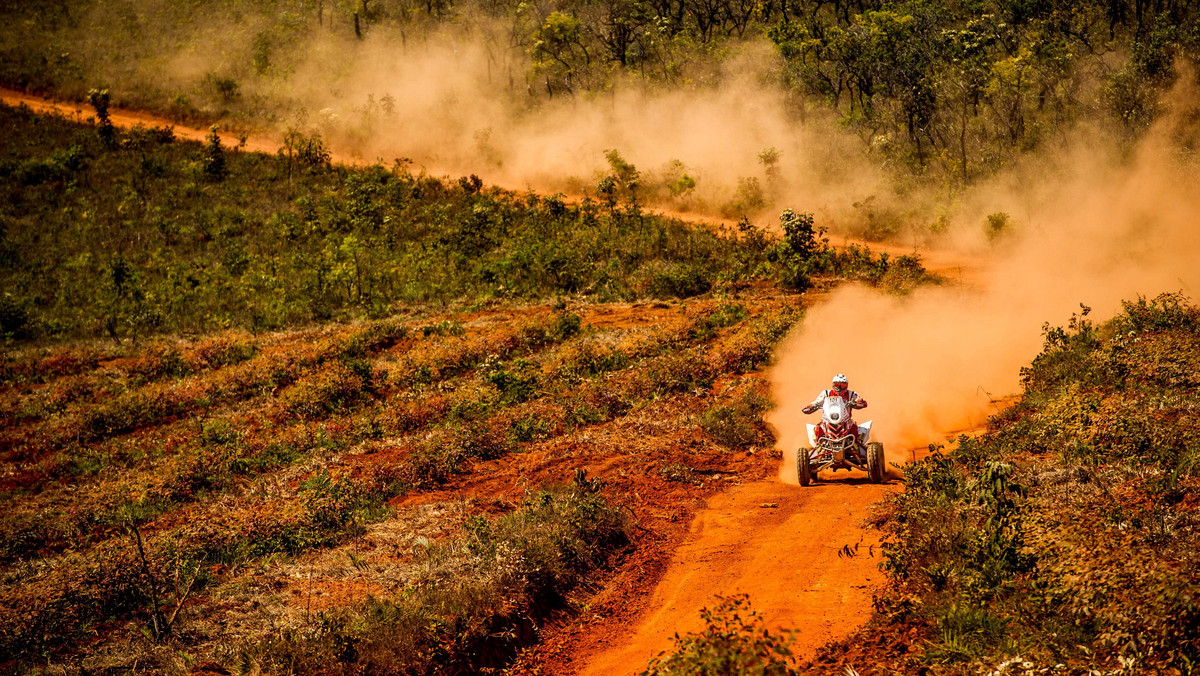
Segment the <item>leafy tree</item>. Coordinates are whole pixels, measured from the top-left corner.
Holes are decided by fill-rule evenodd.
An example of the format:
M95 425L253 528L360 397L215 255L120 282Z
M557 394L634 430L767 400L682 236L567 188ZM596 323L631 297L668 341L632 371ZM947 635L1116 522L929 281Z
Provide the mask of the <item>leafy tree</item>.
M115 140L115 130L108 111L111 99L108 89L91 89L88 93L88 101L95 111L97 118L97 133L104 144L111 147Z
M202 164L204 173L207 178L214 181L221 181L226 177L227 173L226 159L219 134L217 125L212 125L206 139Z
M580 20L576 17L560 11L556 11L549 14L535 33L531 51L533 59L533 73L544 75L547 92L553 96L555 82L561 82L563 89L569 93L573 92L573 80L590 65L591 56L583 40L583 34Z

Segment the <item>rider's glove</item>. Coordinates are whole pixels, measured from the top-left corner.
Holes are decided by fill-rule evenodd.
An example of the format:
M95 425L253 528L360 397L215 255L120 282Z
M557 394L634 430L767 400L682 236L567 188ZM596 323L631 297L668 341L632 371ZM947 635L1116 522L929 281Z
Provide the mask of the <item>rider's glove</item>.
M816 410L813 406L810 405L803 408L803 413L807 414L811 414L812 413Z

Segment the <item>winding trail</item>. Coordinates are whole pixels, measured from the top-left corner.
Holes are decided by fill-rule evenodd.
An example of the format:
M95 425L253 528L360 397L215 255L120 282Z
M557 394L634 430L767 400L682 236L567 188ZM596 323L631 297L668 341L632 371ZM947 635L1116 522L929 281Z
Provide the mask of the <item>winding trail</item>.
M885 580L878 568L878 533L863 527L869 505L902 486L893 476L885 485L869 484L861 472L837 472L804 489L775 479L744 484L715 496L695 515L684 543L675 549L665 570L652 587L630 595L625 601L633 610L634 622L591 638L568 661L545 672L617 676L642 672L651 658L674 647L674 636L703 628L700 610L715 603L716 597L745 593L771 629L795 629L797 657L811 657L822 644L853 632L871 616L873 591ZM85 105L59 102L0 88L0 101L11 106L25 105L37 112L62 115L82 121L93 115ZM180 125L159 116L113 107L109 115L116 127L129 128L137 125L173 127L177 138L203 141L210 131ZM927 269L961 283L979 268L979 262L950 251L921 251ZM274 154L280 141L263 136L247 137L243 149ZM911 248L846 240L840 245L861 244L896 255L913 252ZM722 223L721 219L694 214L662 212L696 224ZM909 451L889 449L890 460L908 459ZM334 160L349 164L364 164L362 160L335 154ZM222 141L236 146L241 140L223 133Z
M81 122L94 119L95 113L88 104L59 101L0 87L0 102L13 107L25 106L38 113L58 115ZM147 127L169 127L173 129L176 138L194 141L204 141L211 132L207 130L178 124L170 119L150 113L111 106L109 110L109 117L114 126L123 129L129 129L139 125ZM242 148L249 151L273 154L282 146L278 140L262 136L248 136ZM235 134L221 133L220 137L224 145L236 147L242 142Z

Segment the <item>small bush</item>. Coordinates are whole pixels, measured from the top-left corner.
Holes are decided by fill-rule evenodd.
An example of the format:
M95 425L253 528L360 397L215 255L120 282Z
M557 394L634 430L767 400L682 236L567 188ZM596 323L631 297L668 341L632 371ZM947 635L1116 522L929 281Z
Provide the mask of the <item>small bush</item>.
M699 425L717 442L729 448L742 448L754 443L756 435L754 426L758 419L757 414L748 412L743 407L729 406L716 406L703 413Z
M925 657L929 662L952 662L973 660L985 654L996 645L1005 634L1006 622L981 608L957 604L951 606L937 617L936 626L939 642L930 648Z
M553 429L550 421L536 414L531 414L515 420L510 428L510 433L514 442L523 443L536 441L548 437Z
M170 345L160 345L149 349L147 353L132 363L129 370L138 382L147 382L169 377L177 377L185 375L191 371L191 366L177 347Z
M486 381L496 387L500 394L500 405L511 405L525 402L536 395L538 384L538 377L534 364L524 359L518 358L507 364L501 364L492 355L481 367Z
M710 290L712 285L708 275L705 270L698 266L685 264L669 264L654 272L653 276L649 284L649 292L652 296L662 298L686 298L700 295Z
M1006 212L997 212L987 216L985 228L985 233L989 241L994 242L1011 234L1011 218Z
M244 342L227 339L214 339L200 344L196 350L196 356L210 368L216 368L234 365L247 361L255 356L257 349L253 343Z
M465 330L461 323L447 320L443 320L439 322L422 326L420 330L424 337L437 336L461 336L465 334Z
M27 337L31 334L32 324L31 317L24 304L16 300L9 294L0 295L0 337L12 339L18 339Z
M775 634L766 629L763 621L752 608L746 594L719 598L717 606L703 609L701 616L707 625L702 631L675 638L676 644L673 654L661 654L652 660L641 676L677 676L733 674L761 676L789 675L794 673L791 647L792 637L788 632Z
M357 359L348 359L331 363L312 375L304 377L283 392L279 399L283 410L293 416L312 419L325 417L342 408L374 395L382 384L385 374L381 371L374 371L369 362Z
M555 343L565 341L579 333L582 323L581 317L577 314L564 312L559 312L547 330L547 335L550 340Z
M1115 318L1115 327L1118 332L1126 332L1139 333L1177 329L1194 332L1200 330L1200 312L1182 293L1163 293L1150 300L1139 295L1136 301L1122 301L1123 313Z

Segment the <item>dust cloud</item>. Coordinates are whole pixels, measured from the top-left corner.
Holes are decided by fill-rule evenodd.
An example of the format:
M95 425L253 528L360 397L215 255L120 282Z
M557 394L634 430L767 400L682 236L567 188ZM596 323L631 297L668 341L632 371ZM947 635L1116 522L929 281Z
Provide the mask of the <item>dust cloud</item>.
M498 47L486 28L478 28L470 41L448 33L417 43L380 33L361 43L347 44L329 38L314 44L287 84L288 95L307 104L303 116L291 122L312 129L365 160L413 159L415 167L436 175L478 174L485 182L519 190L594 195L596 182L609 167L604 153L613 149L640 170L644 198L658 192L658 205L717 216L738 200L751 215L776 213L789 204L822 214L844 213L854 202L888 192L886 178L863 157L860 141L840 131L822 112L810 112L808 124L798 124L778 83L782 64L776 50L764 42L743 42L706 85L654 86L630 78L617 80L609 92L547 95L541 82L527 81L528 59L522 54ZM663 187L686 174L695 180L695 189L673 198ZM768 149L778 150L778 160L769 166L759 156Z
M870 404L856 419L874 419L873 440L884 442L889 463L911 460L911 451L986 422L1000 397L1019 393L1019 370L1041 350L1043 322L1061 326L1084 304L1093 308L1092 319L1105 319L1119 311L1121 301L1178 290L1194 297L1200 278L1200 168L1185 148L1197 138L1187 126L1200 99L1186 86L1172 93L1171 110L1150 132L1131 157L1122 158L1090 130L1079 131L1079 137L1056 155L1043 155L970 195L962 209L979 223L988 211L1006 211L1015 217L1018 235L989 247L977 234L960 236L960 257L972 272L961 286L925 287L902 299L859 287L842 288L817 305L782 346L770 378L777 407L770 416L781 447L789 453L780 475L794 482L794 449L807 445L805 423L817 421L800 410L839 372Z
M114 84L115 105L144 106L138 92L180 92L175 102L226 118L226 125L256 137L266 132L278 139L289 129L322 136L338 159L392 164L397 157L412 161L412 170L453 177L477 174L489 185L579 197L591 193L609 167L605 152L614 150L641 172L640 198L658 208L732 219L744 214L766 221L787 206L813 212L828 222L874 196L876 205L888 201L889 179L862 151L862 140L839 128L833 114L819 104L806 111L801 124L782 84L784 64L776 48L762 37L730 44L721 58L683 65L673 83L607 73L612 82L599 91L538 75L512 24L482 16L463 15L445 27L373 25L360 41L347 26L312 26L286 44L273 45L260 72L250 65L256 38L272 31L260 16L242 25L211 17L198 26L171 26L149 9L142 10L146 30L165 31L174 38L161 40L160 53L129 54L129 48L103 41L106 29L88 32L83 47L101 41L85 56L103 79ZM97 8L89 21L100 28L115 20ZM685 174L696 183L691 190L677 183Z

